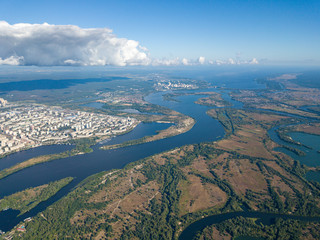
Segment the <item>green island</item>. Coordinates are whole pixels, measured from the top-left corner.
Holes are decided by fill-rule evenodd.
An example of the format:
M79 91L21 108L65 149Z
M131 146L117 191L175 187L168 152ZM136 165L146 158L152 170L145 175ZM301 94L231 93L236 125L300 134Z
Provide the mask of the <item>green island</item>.
M188 131L193 127L195 123L195 119L185 116L187 117L182 118L182 116L179 120L179 122L172 126L171 126L167 129L159 131L157 134L150 136L146 136L142 138L125 142L120 144L111 145L107 145L100 148L106 150L119 148L129 146L155 141L166 138L178 135Z
M69 177L53 182L43 185L37 187L31 188L26 189L20 192L15 193L9 196L7 196L0 200L0 211L10 208L11 209L19 210L21 215L29 211L40 203L48 199L53 196L61 189L70 183L73 179L72 177Z
M61 153L46 155L44 155L37 157L32 158L8 168L4 169L0 171L0 179L4 178L12 174L22 170L29 167L39 164L51 161L68 157L80 154L84 154L92 152L91 146L95 143L95 139L91 138L85 138L87 139L82 139L70 140L69 143L71 144L75 144L75 148L69 151L66 151Z

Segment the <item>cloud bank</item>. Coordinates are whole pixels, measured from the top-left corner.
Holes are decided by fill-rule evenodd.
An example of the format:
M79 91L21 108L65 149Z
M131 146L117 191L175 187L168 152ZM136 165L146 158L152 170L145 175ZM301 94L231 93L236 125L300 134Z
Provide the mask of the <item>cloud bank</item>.
M89 28L87 29L72 25L51 25L46 23L42 24L31 24L23 23L11 25L4 21L0 21L0 64L21 65L36 65L40 66L63 65L116 65L120 66L133 65L146 65L151 63L146 49L140 46L139 42L122 38L117 38L110 29L104 28Z
M168 59L156 59L149 56L148 49L139 45L138 41L120 38L113 34L111 29L105 28L83 28L73 25L52 25L47 23L39 24L35 24L21 23L12 25L4 21L0 21L0 65L24 65L47 66L63 66L67 65L90 66L98 66L113 65L117 66L138 65L166 66L177 65L184 65L188 66L201 65L250 64L258 64L256 57L249 61L236 61L231 58L227 60L207 60L202 55L197 59L178 58Z

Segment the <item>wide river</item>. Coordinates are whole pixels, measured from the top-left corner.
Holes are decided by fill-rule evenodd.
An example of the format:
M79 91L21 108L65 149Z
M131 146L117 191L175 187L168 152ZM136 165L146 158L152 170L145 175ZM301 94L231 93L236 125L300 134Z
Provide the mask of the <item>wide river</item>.
M62 189L54 196L23 215L18 217L19 212L14 210L9 210L0 212L0 229L4 231L8 231L25 218L34 216L41 211L67 194L79 183L87 177L96 173L103 171L122 168L129 163L155 154L188 144L215 141L221 139L225 134L223 128L219 122L205 114L209 107L199 105L194 103L201 96L190 95L177 97L178 101L164 101L162 97L164 92L152 94L146 97L146 101L173 109L195 119L197 124L189 131L183 134L165 139L149 143L111 150L100 150L101 144L93 145L93 152L88 154L75 156L57 160L41 164L25 169L0 180L0 198L25 189L37 186L71 176L75 178L71 183ZM8 156L0 160L0 169L9 167L17 163L33 157L45 154L61 152L70 149L72 146L60 145L45 146L25 151ZM142 123L129 133L112 139L104 144L115 144L153 134L157 131L168 127L170 124L162 124L156 123L146 124ZM191 239L197 231L208 225L224 220L234 217L231 213L226 215L212 216L207 219L203 219L189 226L182 234L180 239ZM232 101L226 93L223 93L223 97L234 104L234 107L243 107L239 102ZM257 213L260 218L270 218L269 214Z

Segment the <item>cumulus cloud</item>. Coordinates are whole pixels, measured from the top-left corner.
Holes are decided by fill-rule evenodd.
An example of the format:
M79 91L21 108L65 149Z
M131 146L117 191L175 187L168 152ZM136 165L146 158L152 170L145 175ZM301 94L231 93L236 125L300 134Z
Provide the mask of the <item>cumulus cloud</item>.
M233 60L235 59L229 58L228 61L228 63L233 65L237 63Z
M232 59L234 58L230 58L226 60L217 59L219 60L208 60L207 63L211 65L219 65L217 66L224 65L240 65L255 64L259 64L259 61L255 58L254 58L251 60L244 60L239 58L236 60Z
M151 63L154 66L158 66L162 65L167 66L180 65L181 63L180 59L178 58L171 59L167 59L163 58L165 59L153 59Z
M182 59L182 64L185 65L190 65L189 60L185 58Z
M4 21L0 21L0 64L21 65L37 65L41 66L60 65L116 65L120 66L131 65L146 65L150 63L150 59L146 48L140 46L137 41L116 37L109 28L82 28L72 25L51 25L46 23L42 24L31 24L23 23L11 25Z
M24 58L23 57L11 56L5 59L2 59L0 56L0 65L19 65L23 62Z
M254 58L248 63L251 64L259 64L258 60L255 58Z
M207 60L202 56L196 59L179 58L167 59L155 59L150 57L147 48L140 46L138 41L122 38L118 38L109 28L83 28L73 25L52 25L47 23L39 24L35 24L21 23L12 25L4 21L0 21L0 65L25 65L48 66L79 65L79 66L112 65L120 66L133 65L151 65L155 66L162 65L168 66L173 65L185 65L187 66L209 64L213 65L234 64L258 64L256 57L249 61L240 60L240 56L235 60L231 58L227 60Z
M198 58L198 61L201 65L205 63L205 57L201 56Z

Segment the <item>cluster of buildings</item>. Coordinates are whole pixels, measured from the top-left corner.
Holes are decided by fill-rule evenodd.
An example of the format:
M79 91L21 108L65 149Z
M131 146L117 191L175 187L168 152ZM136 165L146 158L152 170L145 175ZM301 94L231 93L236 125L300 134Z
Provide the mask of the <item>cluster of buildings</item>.
M22 105L14 105L10 104L10 107L0 107L0 154L5 154L26 148L38 146L45 144L49 144L63 142L70 139L92 137L98 137L118 134L126 131L137 125L137 120L129 117L122 117L100 114L77 111L65 109L58 107L50 107L36 104Z
M0 230L0 236L5 234L7 235L3 237L3 239L8 240L12 240L14 237L16 232L19 233L24 233L26 232L26 229L25 224L21 224L16 228L15 228L10 232L6 234L6 233ZM33 218L29 217L25 219L24 220L25 223L32 221L32 219ZM20 237L22 236L19 234L19 238Z
M7 104L8 103L5 99L1 98L0 99L0 107L5 107Z
M161 91L165 90L180 89L197 89L198 87L198 86L194 84L190 84L178 82L164 81L160 81L162 82L157 82L154 86L156 90Z
M130 104L128 105L137 104L145 104L145 103L141 94L135 94L125 95L122 93L121 95L121 93L117 91L115 92L110 92L98 94L100 95L98 96L104 98L96 102L106 103L117 104L119 103L124 104Z

